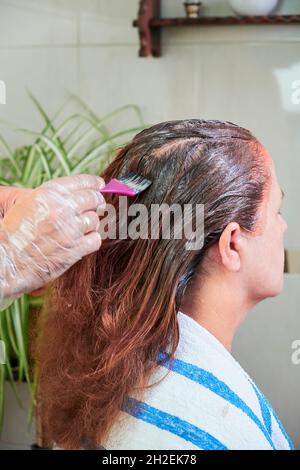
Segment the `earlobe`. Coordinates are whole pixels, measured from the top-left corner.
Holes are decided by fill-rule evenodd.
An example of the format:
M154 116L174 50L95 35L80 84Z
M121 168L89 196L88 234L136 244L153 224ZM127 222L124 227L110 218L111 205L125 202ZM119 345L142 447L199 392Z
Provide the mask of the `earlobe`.
M223 264L226 269L232 272L239 272L241 265L240 240L241 231L239 224L231 221L226 227L222 233L219 242L219 251L221 259Z

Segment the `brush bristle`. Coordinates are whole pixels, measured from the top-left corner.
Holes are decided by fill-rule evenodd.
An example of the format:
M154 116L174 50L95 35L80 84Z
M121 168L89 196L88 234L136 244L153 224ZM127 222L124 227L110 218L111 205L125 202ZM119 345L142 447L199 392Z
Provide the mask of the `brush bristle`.
M153 182L146 178L141 175L134 173L129 173L125 175L118 178L116 179L121 182L125 184L130 188L137 194L138 194L148 188L152 183Z

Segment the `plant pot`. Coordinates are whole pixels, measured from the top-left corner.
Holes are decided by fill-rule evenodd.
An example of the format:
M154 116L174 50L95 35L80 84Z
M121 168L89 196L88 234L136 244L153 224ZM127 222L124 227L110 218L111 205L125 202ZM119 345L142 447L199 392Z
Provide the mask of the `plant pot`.
M273 12L278 5L278 0L227 0L233 10L239 15L254 16L263 16L268 15Z

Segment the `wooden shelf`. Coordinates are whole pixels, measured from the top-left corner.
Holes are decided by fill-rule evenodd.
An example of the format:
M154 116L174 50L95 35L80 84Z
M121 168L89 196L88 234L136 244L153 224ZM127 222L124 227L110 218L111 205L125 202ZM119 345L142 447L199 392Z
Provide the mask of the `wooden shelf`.
M300 15L273 15L271 16L249 16L239 17L235 16L221 17L209 17L189 18L185 17L181 18L176 18L154 19L150 21L150 28L157 27L184 26L207 25L233 25L256 24L281 24L300 23Z
M276 25L293 24L300 24L300 15L281 15L259 16L246 16L240 17L236 16L210 17L206 17L190 18L186 17L174 18L160 18L160 0L140 0L138 19L133 21L133 26L138 28L140 40L140 45L139 56L144 57L148 56L161 57L161 28L165 27L196 26L238 25L257 25L261 24L265 25L278 24Z

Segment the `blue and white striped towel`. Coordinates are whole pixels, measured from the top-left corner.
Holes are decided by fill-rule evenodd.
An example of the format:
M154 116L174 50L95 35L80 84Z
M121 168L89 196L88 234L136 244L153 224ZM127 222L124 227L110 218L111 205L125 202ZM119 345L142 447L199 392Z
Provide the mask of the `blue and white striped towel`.
M186 314L178 312L180 338L172 370L162 382L146 392L143 403L133 396L129 396L120 419L114 426L107 441L101 444L107 449L145 449L149 450L184 449L228 450L247 449L293 449L293 445L271 406L249 376L220 342L207 330ZM151 384L166 375L169 363L166 352L160 359L164 361L151 378Z

